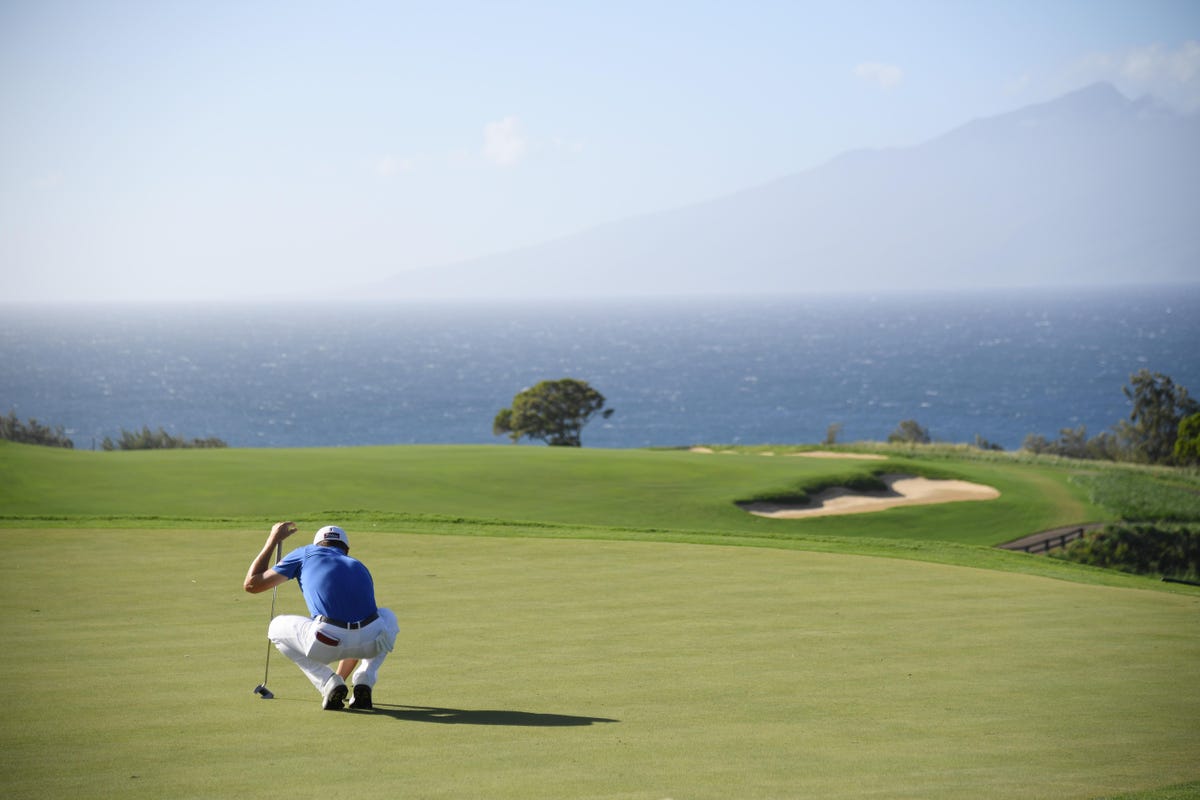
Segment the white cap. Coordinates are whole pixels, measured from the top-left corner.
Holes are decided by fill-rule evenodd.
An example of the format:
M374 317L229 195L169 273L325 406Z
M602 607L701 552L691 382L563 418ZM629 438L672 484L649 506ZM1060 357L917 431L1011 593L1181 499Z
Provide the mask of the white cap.
M348 550L349 546L348 538L345 531L338 526L328 525L318 530L315 535L313 541L314 545L327 541L342 543Z

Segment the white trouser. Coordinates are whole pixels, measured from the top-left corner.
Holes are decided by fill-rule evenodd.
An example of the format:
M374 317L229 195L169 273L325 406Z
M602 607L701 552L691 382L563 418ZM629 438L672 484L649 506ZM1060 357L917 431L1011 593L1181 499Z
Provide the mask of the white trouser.
M399 629L397 618L389 608L378 608L379 618L358 630L345 629L326 623L318 623L309 618L296 615L280 615L270 622L268 637L280 652L298 665L319 692L336 671L328 665L344 658L361 659L351 677L353 685L375 686L378 669L394 645Z

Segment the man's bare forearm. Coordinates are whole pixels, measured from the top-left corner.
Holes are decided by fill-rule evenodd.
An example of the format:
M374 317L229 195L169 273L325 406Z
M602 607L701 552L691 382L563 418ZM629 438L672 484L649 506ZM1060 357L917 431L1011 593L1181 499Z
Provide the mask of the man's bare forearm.
M244 582L244 590L250 593L258 593L274 587L283 581L278 579L279 576L264 577L264 573L269 570L271 554L278 548L286 538L296 532L296 525L291 522L279 522L274 525L262 549L252 562L247 572Z

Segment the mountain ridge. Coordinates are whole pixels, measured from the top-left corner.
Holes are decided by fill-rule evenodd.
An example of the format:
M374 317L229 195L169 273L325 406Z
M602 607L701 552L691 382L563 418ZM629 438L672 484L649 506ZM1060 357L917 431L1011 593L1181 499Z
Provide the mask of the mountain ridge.
M616 221L536 245L444 266L404 272L370 288L374 297L558 297L870 290L1044 285L1189 282L1200 279L1200 229L1200 118L1175 114L1148 98L1130 101L1109 84L1096 84L1050 101L967 122L914 146L847 151L818 166L706 201Z

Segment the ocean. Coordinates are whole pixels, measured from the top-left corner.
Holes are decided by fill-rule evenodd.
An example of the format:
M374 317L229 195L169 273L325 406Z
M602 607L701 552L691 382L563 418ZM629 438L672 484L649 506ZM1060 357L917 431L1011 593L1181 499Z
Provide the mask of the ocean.
M508 443L491 432L492 419L518 392L541 380L571 377L587 381L607 398L613 417L593 420L583 431L584 447L622 448L708 444L820 443L833 423L841 426L837 441L884 440L902 420L916 419L936 441L973 442L978 436L1011 451L1031 432L1055 439L1061 429L1084 425L1092 436L1128 416L1130 406L1121 389L1140 368L1164 374L1200 394L1200 285L1117 290L1060 289L873 296L790 296L552 303L443 303L178 306L4 306L0 315L0 411L64 428L79 450L98 447L103 438L147 426L187 438L217 437L236 447L317 447L426 443Z

